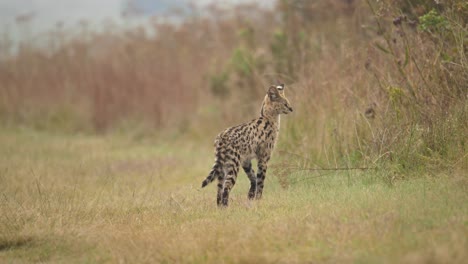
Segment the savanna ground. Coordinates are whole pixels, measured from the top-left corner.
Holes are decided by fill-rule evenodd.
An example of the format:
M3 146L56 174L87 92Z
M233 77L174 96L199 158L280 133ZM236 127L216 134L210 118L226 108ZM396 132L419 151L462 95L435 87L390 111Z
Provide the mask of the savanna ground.
M58 28L49 35L48 50L25 42L14 51L5 39L1 41L0 72L0 262L11 263L37 262L68 263L272 263L464 263L468 257L468 159L466 148L468 131L468 62L466 56L468 37L468 4L464 1L297 1L279 1L271 11L249 6L228 10L216 7L194 14L178 25L153 20L155 35L145 33L146 28L93 32L84 23L78 33L70 33ZM284 116L277 148L268 170L263 200L247 200L248 179L241 171L232 193L229 209L216 209L215 184L199 189L213 162L212 141L218 132L227 127L256 117L266 87L277 78L286 83L286 93L295 110L292 115Z
M353 262L462 263L467 260L468 236L468 180L461 173L429 175L422 174L407 180L387 184L376 171L331 172L321 176L313 173L295 174L297 181L286 189L281 187L274 173L270 172L263 200L252 202L247 199L248 179L242 174L234 190L230 208L221 210L215 207L215 183L202 191L199 186L210 164L212 152L211 148L189 142L169 143L136 140L120 135L99 136L59 135L18 129L0 133L1 151L1 220L0 261L5 262L127 262L131 263L178 262L206 263L259 262L299 263L310 262Z

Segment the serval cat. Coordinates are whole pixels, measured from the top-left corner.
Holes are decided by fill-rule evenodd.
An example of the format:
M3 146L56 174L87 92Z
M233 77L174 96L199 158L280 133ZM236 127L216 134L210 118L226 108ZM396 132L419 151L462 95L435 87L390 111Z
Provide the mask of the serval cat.
M287 114L293 111L292 107L284 94L284 84L270 86L261 106L260 117L249 122L237 126L231 127L218 134L215 140L215 162L208 176L202 183L202 188L206 186L216 178L218 179L217 202L218 206L228 206L229 198L229 193L235 184L240 165L249 178L251 185L248 195L248 199L260 199L262 195L268 162L270 158L278 137L280 125L280 114ZM258 163L258 172L256 176L251 163L251 159L257 159Z

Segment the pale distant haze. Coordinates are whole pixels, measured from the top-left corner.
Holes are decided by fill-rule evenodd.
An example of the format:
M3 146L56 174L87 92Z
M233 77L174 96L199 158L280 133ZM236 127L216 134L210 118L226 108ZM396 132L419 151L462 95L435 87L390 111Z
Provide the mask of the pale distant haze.
M98 28L105 21L112 21L118 24L123 24L127 23L129 19L126 15L125 10L127 10L128 2L133 2L138 8L138 16L155 16L160 15L174 8L182 8L187 7L190 2L198 6L205 6L212 3L228 6L243 3L248 3L255 2L265 6L270 6L275 2L272 0L179 0L135 0L131 1L125 0L0 0L0 32L3 36L5 32L12 38L17 39L26 34L33 35L53 29L59 23L65 28L75 27L81 21L87 21L90 27L94 27ZM23 23L20 21L28 21Z

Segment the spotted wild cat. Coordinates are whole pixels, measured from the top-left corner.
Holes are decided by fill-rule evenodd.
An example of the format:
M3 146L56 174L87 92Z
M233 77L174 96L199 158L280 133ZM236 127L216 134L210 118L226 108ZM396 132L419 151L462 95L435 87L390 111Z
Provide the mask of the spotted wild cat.
M270 158L278 137L280 125L280 114L287 114L293 111L292 107L284 94L284 84L270 86L262 104L260 115L258 118L246 123L226 129L217 136L214 143L215 149L215 162L211 171L208 176L203 182L201 187L204 187L217 178L218 182L217 202L218 206L227 206L229 201L229 193L235 184L240 165L249 178L251 185L248 195L248 199L260 199L262 195L268 162ZM257 159L258 163L258 172L256 176L251 163L251 159Z

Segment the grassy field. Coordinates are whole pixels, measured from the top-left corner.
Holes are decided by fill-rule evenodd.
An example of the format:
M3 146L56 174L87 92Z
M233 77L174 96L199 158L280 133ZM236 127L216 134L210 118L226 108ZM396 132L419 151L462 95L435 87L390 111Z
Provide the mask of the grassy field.
M180 262L203 263L314 263L318 262L393 263L462 263L468 259L468 181L463 172L439 173L435 175L417 175L406 180L387 181L382 179L383 172L373 171L332 172L321 176L315 173L297 173L292 175L288 189L282 188L274 171L269 172L263 201L252 202L247 199L248 179L242 173L234 189L230 208L222 210L215 207L215 184L200 191L199 186L209 169L213 159L211 144L181 139L169 141L150 137L136 138L125 134L91 135L68 135L34 131L29 129L4 129L0 134L0 263L42 262L63 263L171 263Z
M0 122L0 263L46 262L53 263L465 263L468 258L468 56L468 5L465 1L371 0L280 0L269 10L250 3L227 9L214 5L181 17L180 24L151 18L145 26L94 32L85 22L73 31L59 27L40 37L47 47L34 43L35 37L14 49L6 32L0 40ZM213 138L222 129L256 117L267 88L278 80L286 84L286 92L295 112L282 119L278 147L269 166L263 200L254 202L247 200L248 182L242 171L232 192L229 208L221 210L216 207L216 183L202 190L200 186L213 164ZM368 170L310 170L341 167L372 168Z

